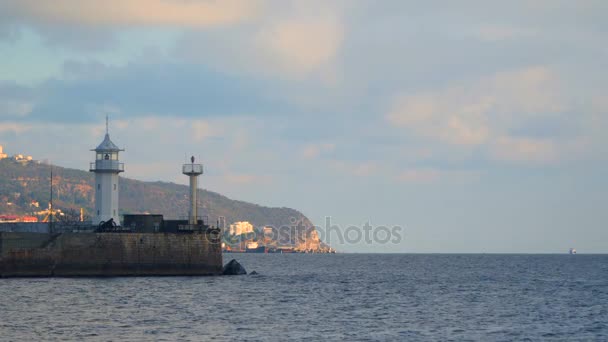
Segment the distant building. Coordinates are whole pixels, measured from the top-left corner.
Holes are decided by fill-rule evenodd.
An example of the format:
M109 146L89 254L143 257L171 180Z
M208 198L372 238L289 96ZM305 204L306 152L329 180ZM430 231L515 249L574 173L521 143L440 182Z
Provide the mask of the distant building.
M31 156L26 156L22 154L16 154L11 157L16 161L21 162L33 161L33 157ZM8 154L4 153L2 144L1 146L0 144L0 160L4 159L9 157Z
M273 234L273 229L274 228L265 226L264 228L263 226L263 235L266 236L272 236Z
M241 221L243 222L236 222L230 225L229 230L229 234L235 236L254 232L254 229L252 224L246 221Z
M33 160L33 157L31 156L26 156L22 154L17 154L13 156L14 160L18 162L25 163Z

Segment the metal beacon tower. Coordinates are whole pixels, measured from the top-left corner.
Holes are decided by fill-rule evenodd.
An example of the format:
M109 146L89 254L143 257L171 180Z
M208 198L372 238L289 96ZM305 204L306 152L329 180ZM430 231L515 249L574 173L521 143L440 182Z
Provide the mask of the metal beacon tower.
M93 214L93 223L107 222L112 219L115 225L120 225L119 216L119 190L118 185L119 177L119 173L124 172L124 163L119 163L119 152L124 150L117 147L110 139L108 131L108 119L106 116L106 133L104 139L94 151L96 155L95 161L90 164L90 172L95 172L95 211Z
M197 205L198 201L197 196L197 188L198 190L197 182L198 176L203 173L203 168L202 164L194 164L195 159L193 155L191 158L191 164L184 164L182 170L182 174L189 176L190 192L190 199L189 222L190 225L197 225L198 223Z

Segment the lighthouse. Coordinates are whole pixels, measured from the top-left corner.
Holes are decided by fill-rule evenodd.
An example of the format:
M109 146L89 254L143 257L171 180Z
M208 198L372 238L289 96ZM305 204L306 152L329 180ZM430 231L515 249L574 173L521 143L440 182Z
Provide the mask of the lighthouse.
M95 210L93 214L93 223L96 224L113 219L116 225L120 225L119 216L119 190L118 185L119 177L119 173L124 172L124 163L119 162L119 152L125 150L119 148L111 141L108 130L108 119L106 116L106 133L103 141L94 149L90 151L95 151L95 161L90 163L90 172L95 173Z
M198 202L197 195L197 191L198 187L197 182L198 176L203 173L203 168L202 164L195 164L195 159L192 155L190 164L184 164L182 168L182 174L189 176L190 192L190 199L189 222L190 225L194 225L198 224L197 203Z

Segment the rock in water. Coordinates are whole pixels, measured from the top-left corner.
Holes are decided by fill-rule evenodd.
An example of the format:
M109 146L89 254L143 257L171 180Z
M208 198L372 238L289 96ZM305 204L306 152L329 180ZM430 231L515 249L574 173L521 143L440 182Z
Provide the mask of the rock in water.
M258 275L258 274L255 270L253 271L248 275Z
M244 267L234 259L224 266L223 271L223 275L246 275L247 273Z

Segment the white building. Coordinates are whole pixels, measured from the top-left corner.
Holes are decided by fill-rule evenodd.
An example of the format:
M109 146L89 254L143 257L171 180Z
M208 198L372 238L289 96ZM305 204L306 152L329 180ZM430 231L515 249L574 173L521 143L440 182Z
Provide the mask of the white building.
M33 158L32 156L28 156L21 154L17 154L13 156L14 160L20 162L28 162L33 160Z
M252 224L246 221L241 221L243 222L236 222L230 225L229 232L230 235L236 236L249 233L253 233L254 229Z
M120 225L119 216L119 190L118 185L119 177L119 173L124 172L124 164L119 162L119 152L124 150L117 147L110 139L107 129L105 138L97 148L93 150L96 154L96 158L95 162L90 163L90 171L95 173L95 208L93 222L95 224L113 219L116 225Z
M0 145L0 160L3 159L7 158L8 156L7 154L3 153L3 147L4 146Z

